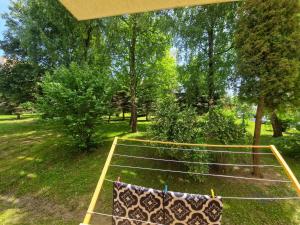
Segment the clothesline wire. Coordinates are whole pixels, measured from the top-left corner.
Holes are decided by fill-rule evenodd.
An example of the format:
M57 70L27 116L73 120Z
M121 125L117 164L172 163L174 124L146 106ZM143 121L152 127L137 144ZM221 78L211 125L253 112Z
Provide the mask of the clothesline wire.
M268 201L285 200L300 200L300 197L246 197L230 196L224 196L220 197L223 199L234 200L259 200ZM117 182L109 179L104 179L107 181L111 183Z
M145 221L141 220L133 219L126 217L122 217L109 214L101 213L100 212L88 211L88 213L93 214L99 215L103 216L116 218L119 219L124 219L129 220L134 222L143 223L151 224L156 225L162 225L164 224L154 223L149 221Z
M144 170L157 171L175 173L187 174L198 175L215 177L228 178L246 180L262 181L269 182L287 183L291 183L291 181L287 180L266 179L260 178L255 178L238 176L234 176L217 174L204 173L190 172L174 170L163 169L151 168L143 167L131 166L123 165L113 164L109 166L113 167L126 168Z
M134 156L123 154L116 154L115 152L114 156L124 157L127 158L131 158L147 160L159 161L166 162L182 163L193 164L208 165L212 165L229 166L246 167L268 167L283 168L279 165L262 165L244 164L234 164L218 163L200 162L195 162L178 160L164 159L160 158L146 157L138 156Z
M241 154L258 155L273 155L273 153L257 152L243 152L231 151L213 150L205 149L201 150L193 148L186 149L182 148L161 147L157 146L147 146L143 145L125 144L117 144L117 146L135 147L143 148L158 149L169 150L186 151L197 151L202 153L206 153L208 152L213 153L217 153L234 154Z

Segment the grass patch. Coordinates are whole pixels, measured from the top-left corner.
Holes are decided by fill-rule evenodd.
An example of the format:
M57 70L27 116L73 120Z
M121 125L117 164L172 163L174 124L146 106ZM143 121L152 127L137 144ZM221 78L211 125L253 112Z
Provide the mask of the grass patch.
M104 139L103 145L90 153L79 153L72 150L69 141L57 131L53 125L37 120L36 116L28 116L18 120L5 116L0 116L0 224L77 224L81 221L86 210L105 161L114 136L133 137L138 138L147 136L146 132L149 122L140 121L139 128L140 133L134 134L129 133L128 121L114 121L102 124L99 128ZM203 183L196 183L190 177L176 174L154 173L150 171L142 171L111 168L107 177L113 180L120 175L123 181L160 189L167 183L170 190L207 194L212 187L217 194L228 196L282 196L295 195L289 186L283 185L255 184L246 182L209 178ZM270 202L240 201L226 200L223 221L224 225L241 225L245 224L258 225L273 225L300 224L300 207L298 202L293 201L279 202ZM140 161L115 157L113 163L159 168L174 169L183 169L171 163L163 164L158 162ZM106 182L101 200L103 204L99 205L97 210L109 212L111 205L111 184ZM149 149L142 150L138 148L118 147L117 152L153 157L157 157L157 153ZM299 178L300 174L299 161L292 159L286 159ZM268 127L264 126L262 142L269 145L272 141ZM282 176L282 171L265 171L272 176ZM251 159L242 159L246 162ZM252 123L248 129L252 129Z

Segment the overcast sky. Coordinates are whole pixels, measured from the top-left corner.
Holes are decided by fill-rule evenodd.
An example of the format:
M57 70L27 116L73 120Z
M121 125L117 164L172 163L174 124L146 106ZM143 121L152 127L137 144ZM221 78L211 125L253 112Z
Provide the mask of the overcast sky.
M1 16L0 21L0 39L1 41L3 37L3 33L5 29L4 22L2 18L2 14L8 11L8 7L10 0L0 0L0 12ZM0 48L0 56L4 55L3 54L3 52Z

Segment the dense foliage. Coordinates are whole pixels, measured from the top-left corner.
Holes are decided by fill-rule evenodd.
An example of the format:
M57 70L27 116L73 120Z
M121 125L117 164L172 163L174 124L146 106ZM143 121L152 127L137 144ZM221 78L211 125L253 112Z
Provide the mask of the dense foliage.
M232 144L248 144L249 140L246 132L243 126L236 123L237 119L232 113L220 108L212 108L209 112L204 119L202 131L204 136L207 143Z
M137 131L137 116L144 116L148 119L156 113L155 127L156 137L165 140L192 142L206 141L223 143L240 142L239 134L245 133L245 122L253 118L252 105L258 105L254 144L258 144L260 122L265 112L270 115L274 132L278 130L278 137L289 127L299 127L298 119L291 121L287 111L296 112L300 105L299 48L299 0L250 0L240 3L216 4L171 10L127 15L89 21L77 21L58 1L48 0L16 0L11 2L9 10L3 17L7 28L0 43L8 63L2 66L0 73L0 108L7 108L6 112L15 113L25 107L24 102L35 101L36 94L41 94L37 83L43 79L43 91L39 100L45 99L48 109L41 111L52 118L72 118L77 122L82 120L95 129L98 119L86 119L84 113L73 114L83 105L83 100L96 104L92 93L82 93L73 99L74 111L67 110L68 101L61 105L64 116L58 115L47 100L46 89L51 87L50 81L61 83L71 83L72 78L49 74L77 74L78 80L84 80L84 74L100 74L102 88L110 90L96 96L100 102L107 102L95 117L108 116L109 120L116 114L123 113L123 119L130 115L130 125L133 132ZM243 131L233 122L237 118L232 118L221 110L211 111L203 118L205 125L199 123L194 108L200 117L215 106L236 111L243 124ZM231 97L226 97L226 92L231 92L230 81L235 83L241 102L232 104ZM88 66L78 67L70 66L71 62ZM169 94L175 94L177 101L168 98ZM66 89L74 91L75 87L68 84ZM83 88L91 83L82 82ZM53 95L57 85L51 89ZM70 128L72 122L65 122ZM107 78L108 73L113 81ZM236 79L230 80L234 74ZM162 104L156 105L157 100ZM114 87L110 88L112 82Z
M236 15L237 3L229 3L187 8L183 10L176 10L175 15L175 39L176 45L180 50L179 56L182 63L180 77L183 84L186 89L186 103L196 106L201 100L205 96L209 106L215 104L217 100L224 94L228 79L233 72L234 68L235 56L233 41L234 30L236 22Z
M199 119L194 109L189 107L182 109L179 106L174 96L169 96L158 103L157 110L155 115L155 119L152 126L150 131L155 139L166 141L169 141L185 143L196 143L199 141L200 135ZM168 150L166 153L167 155L179 160L183 160L195 162L199 161L204 162L208 160L207 154L202 154L198 152L188 151ZM208 165L186 164L187 168L192 172L197 172L204 173L208 171ZM201 177L197 177L197 179L201 180ZM194 178L197 176L193 176Z
M4 111L8 111L12 113L15 113L19 115L20 111L20 104L36 100L35 99L35 95L38 91L38 87L37 83L40 79L39 70L34 65L24 62L17 62L8 60L4 65L0 66L0 92L2 95L2 102L8 102L2 105Z
M107 107L110 100L111 93L111 89L109 77L104 74L99 74L99 72L93 68L86 66L79 66L75 64L71 64L70 68L62 67L56 70L52 74L48 73L43 80L42 87L43 95L38 100L38 105L45 118L49 118L56 121L61 124L62 128L68 135L72 137L76 147L83 150L87 150L94 146L99 141L99 137L96 138L96 128L99 122L101 122L101 117L107 113Z

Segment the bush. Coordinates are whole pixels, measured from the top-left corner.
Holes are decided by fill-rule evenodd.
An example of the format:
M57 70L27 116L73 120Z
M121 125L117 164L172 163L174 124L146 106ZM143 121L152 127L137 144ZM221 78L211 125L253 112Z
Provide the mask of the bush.
M155 115L155 119L151 128L150 132L154 138L159 140L168 141L188 143L195 143L200 138L199 134L200 134L199 122L198 117L195 110L190 107L186 107L181 109L176 101L174 96L168 96L157 105L157 110ZM207 154L203 154L187 151L170 150L165 153L175 159L196 162L207 162L208 160ZM190 172L196 172L205 173L209 170L207 165L185 164ZM201 181L200 177L196 178Z
M204 119L202 131L202 135L207 143L232 144L242 144L249 143L250 139L249 135L246 132L242 125L236 124L237 118L231 113L223 109L217 108L212 108L209 112Z
M279 150L286 156L291 157L296 159L300 159L300 134L298 133L294 133L294 134L287 136L282 137L275 139L274 140L275 143L274 144L278 150Z
M107 107L111 98L111 93L110 82L108 76L98 74L98 72L92 68L85 66L81 67L75 64L71 64L70 68L62 67L54 71L53 74L47 73L41 85L44 94L38 98L38 107L44 115L44 118L49 118L58 122L62 127L64 132L72 138L75 146L79 149L84 150L88 150L100 141L96 139L96 126L99 120L107 111Z
M209 113L202 119L204 120L202 130L202 135L206 143L221 144L242 144L249 143L251 139L251 136L247 134L244 126L236 124L237 119L234 114L230 112L220 108L210 109ZM211 157L215 162L220 163L228 163L229 160L234 160L236 156L232 155L219 153L220 154L213 154ZM222 166L216 166L213 168L219 172L225 173L228 171L228 167Z

